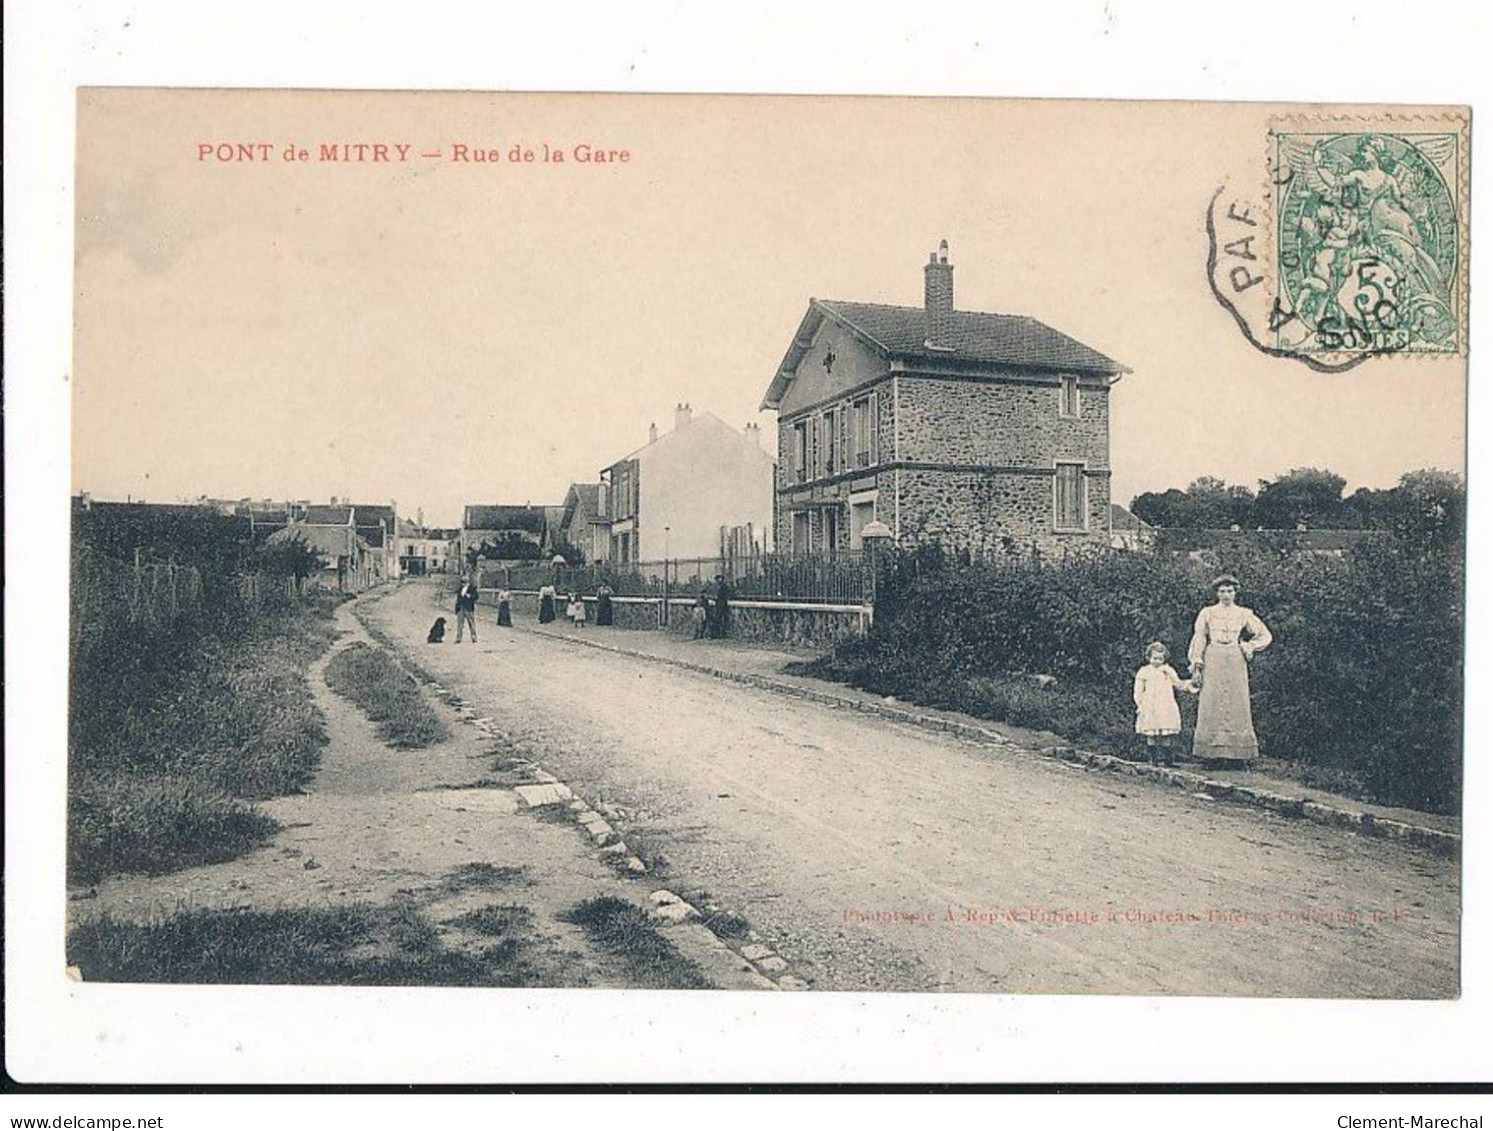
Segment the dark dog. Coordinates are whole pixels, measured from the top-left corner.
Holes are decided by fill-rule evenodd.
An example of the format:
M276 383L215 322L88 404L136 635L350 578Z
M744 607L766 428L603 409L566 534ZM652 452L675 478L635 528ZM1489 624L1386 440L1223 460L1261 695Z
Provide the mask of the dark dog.
M430 629L427 638L427 643L432 644L438 644L444 641L446 621L444 617L437 617Z

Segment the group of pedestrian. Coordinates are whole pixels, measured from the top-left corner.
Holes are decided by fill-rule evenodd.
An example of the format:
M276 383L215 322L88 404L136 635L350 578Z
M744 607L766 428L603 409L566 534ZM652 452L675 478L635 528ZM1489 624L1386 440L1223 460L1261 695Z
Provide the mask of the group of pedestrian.
M475 613L481 591L471 575L463 575L457 595L455 609L457 616L457 643L462 642L465 633L469 632L473 643L477 640ZM547 583L539 588L538 622L542 624L551 623L557 619L558 595L555 585ZM596 624L608 626L613 624L613 590L607 585L598 586L596 598ZM584 598L574 590L566 595L565 616L576 628L586 625L588 615ZM512 593L506 588L499 588L496 594L497 612L496 622L499 627L512 627Z
M708 587L702 588L692 608L693 638L723 639L730 635L731 603L733 595L729 585L722 574L716 574L715 579L715 591L713 597Z
M1192 750L1193 758L1214 765L1244 765L1258 757L1258 742L1252 719L1248 667L1254 656L1273 642L1266 624L1250 609L1238 604L1239 580L1226 574L1214 580L1215 603L1198 612L1187 654L1189 674L1185 680L1168 662L1167 644L1155 639L1143 648L1144 664L1134 675L1135 732L1143 738L1149 761L1165 765L1175 761L1174 741L1181 732L1181 716L1175 695L1179 691L1200 696ZM732 591L723 574L716 574L713 594L708 586L701 589L691 609L694 638L725 639L730 633ZM469 633L474 644L477 639L475 612L480 592L473 577L463 576L456 600L457 644ZM548 582L539 589L538 622L551 623L557 619L557 590ZM565 615L576 629L587 624L587 605L579 593L568 592ZM596 624L613 624L612 589L602 584L596 594ZM511 627L511 593L506 589L497 590L497 626Z
M1239 580L1232 575L1222 575L1212 583L1217 601L1198 612L1188 650L1189 677L1185 681L1167 661L1168 649L1160 640L1149 642L1144 651L1146 662L1135 674L1133 696L1137 712L1135 729L1144 739L1150 761L1170 765L1175 759L1173 745L1182 728L1175 692L1179 690L1200 695L1192 751L1194 759L1213 765L1243 766L1258 757L1258 740L1253 726L1248 667L1254 656L1272 643L1272 635L1262 620L1250 609L1237 603Z

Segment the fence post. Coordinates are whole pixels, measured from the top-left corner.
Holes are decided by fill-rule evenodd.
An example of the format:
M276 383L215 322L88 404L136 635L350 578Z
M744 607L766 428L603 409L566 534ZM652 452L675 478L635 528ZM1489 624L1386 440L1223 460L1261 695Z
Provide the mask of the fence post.
M666 556L664 563L663 580L663 597L660 612L660 623L662 627L667 628L669 624L670 612L670 571L669 560Z

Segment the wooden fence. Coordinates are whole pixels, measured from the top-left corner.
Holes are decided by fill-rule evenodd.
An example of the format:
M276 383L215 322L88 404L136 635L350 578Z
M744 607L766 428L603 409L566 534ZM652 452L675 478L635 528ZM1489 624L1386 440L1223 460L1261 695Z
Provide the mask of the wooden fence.
M180 623L218 614L257 617L264 613L292 606L299 599L293 577L250 572L215 577L193 566L166 562L123 561L95 554L81 553L74 556L71 578L71 625L74 640L114 631L131 631L145 638L167 631Z

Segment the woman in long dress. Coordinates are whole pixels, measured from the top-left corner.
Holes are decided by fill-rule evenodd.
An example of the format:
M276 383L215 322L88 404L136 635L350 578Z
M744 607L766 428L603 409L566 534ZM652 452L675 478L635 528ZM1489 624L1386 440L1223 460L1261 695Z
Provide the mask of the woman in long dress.
M597 606L596 625L601 626L610 626L614 624L612 600L613 591L610 586L603 584L597 588Z
M511 612L511 592L506 589L501 589L497 595L498 606L497 619L497 624L502 627L512 627Z
M556 591L554 585L546 584L539 589L539 602L538 619L539 623L552 623L556 618Z
M1258 740L1253 727L1250 701L1248 664L1253 655L1267 647L1273 639L1267 627L1251 610L1236 603L1239 584L1235 577L1224 575L1213 582L1218 602L1199 611L1188 653L1193 678L1201 683L1193 750L1194 758L1207 762L1242 765L1258 757Z

